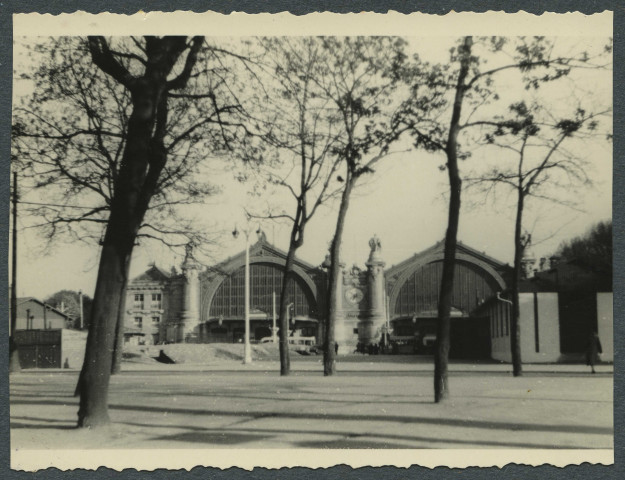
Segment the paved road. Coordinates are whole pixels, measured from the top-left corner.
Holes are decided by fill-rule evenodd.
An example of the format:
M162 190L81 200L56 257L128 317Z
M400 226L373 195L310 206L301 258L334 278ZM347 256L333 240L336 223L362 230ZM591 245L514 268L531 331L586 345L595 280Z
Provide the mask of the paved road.
M509 366L487 365L494 371L483 371L482 366L454 365L450 378L451 399L442 405L432 402L432 376L425 366L386 365L387 371L374 371L368 363L351 363L352 371L342 370L335 377L325 377L311 370L297 369L290 377L279 377L276 370L258 362L252 366L233 366L232 370L193 371L189 365L151 371L127 369L112 379L109 400L113 429L98 433L74 430L78 402L72 395L78 372L29 372L11 376L11 436L12 448L314 448L369 448L402 449L431 448L613 448L612 407L612 376L606 372L596 375L584 374L582 366L558 365L559 372L533 372L516 379L503 371Z

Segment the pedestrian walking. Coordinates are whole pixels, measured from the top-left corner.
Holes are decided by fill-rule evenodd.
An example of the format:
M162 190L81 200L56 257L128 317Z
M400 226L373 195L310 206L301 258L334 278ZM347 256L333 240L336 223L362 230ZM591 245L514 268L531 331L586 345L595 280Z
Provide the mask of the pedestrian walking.
M592 332L589 338L587 347L586 352L586 357L587 363L591 368L591 373L596 373L594 366L600 361L599 355L602 353L602 348L600 340L597 332Z
M335 342L335 355L337 355L338 354L339 346L338 342Z

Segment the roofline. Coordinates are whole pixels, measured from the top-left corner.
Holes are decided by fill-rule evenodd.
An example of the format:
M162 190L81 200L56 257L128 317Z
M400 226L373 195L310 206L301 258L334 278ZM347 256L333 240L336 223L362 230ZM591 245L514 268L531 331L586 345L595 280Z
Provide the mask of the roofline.
M157 271L166 278L164 279L166 280L170 280L176 276L170 275L169 274L159 267L154 263L153 263L144 271L138 275L137 275L130 280L129 284L137 281L140 277L144 275L151 270L155 269ZM151 282L158 282L162 280L156 279L152 279Z
M41 305L42 307L45 306L56 313L65 317L69 319L74 319L74 317L62 312L56 308L51 305L44 302L34 297L20 297L16 299L18 304L16 305L20 305L29 301L33 301Z
M442 245L444 245L444 238L429 247L418 252L397 264L387 269L385 273L389 274L393 274L402 270L411 264L414 260L431 252L434 251ZM509 265L508 264L500 261L482 252L481 252L470 246L465 244L461 241L457 241L456 251L463 249L471 254L479 257L496 268L503 268Z
M276 253L286 258L289 253L277 247L273 244L266 240L259 239L258 241L249 246L250 252L259 245L274 251ZM218 271L220 270L225 273L226 269L217 267L223 267L241 257L245 255L245 250L231 256L212 266L206 267L210 270L213 269ZM316 270L320 268L303 260L296 256L293 261L305 270Z

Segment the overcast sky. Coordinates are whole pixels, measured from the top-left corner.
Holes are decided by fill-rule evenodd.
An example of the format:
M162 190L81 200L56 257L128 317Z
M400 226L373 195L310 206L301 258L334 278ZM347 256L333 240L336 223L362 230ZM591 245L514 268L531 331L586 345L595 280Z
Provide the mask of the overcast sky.
M369 252L368 240L375 233L381 239L383 256L389 267L430 246L444 237L447 219L447 172L438 169L445 161L441 154L434 155L416 151L404 152L410 145L407 140L396 145L398 153L391 155L378 165L375 172L354 192L346 224L342 252L343 262L363 267ZM549 255L556 250L561 241L583 233L597 221L612 218L612 146L607 141L589 145L575 146L577 152L592 161L588 173L596 185L592 188L570 193L582 208L577 210L530 199L525 224L537 243L532 247L536 256ZM61 289L81 289L89 295L93 295L100 249L96 246L58 244L47 256L41 253L42 241L35 230L22 228L32 221L25 218L19 220L18 265L18 295L43 298ZM514 198L501 192L496 201L484 201L483 196L464 192L458 240L504 262L512 262L513 246ZM196 212L218 235L221 245L213 250L213 261L219 261L244 249L244 239L233 240L231 234L234 224L243 225L243 207L253 207L258 198L247 195L248 186L235 181L223 160L212 159L210 165L213 181L221 186L222 192ZM308 227L305 243L297 255L311 264L320 264L325 256L335 225L338 204L321 209ZM152 243L143 243L135 249L130 276L137 276L153 262L166 269L180 265L181 257L162 246ZM581 76L576 85L576 96L592 91L604 102L611 103L611 72L588 72ZM288 247L289 225L262 223L268 239L283 250ZM433 59L444 60L453 39L440 37L427 51ZM483 152L461 163L461 172L466 173L487 162L492 152ZM571 94L558 90L551 93L555 105L566 103ZM271 199L292 208L288 198L275 196ZM561 42L579 43L580 39L570 38ZM605 42L603 37L592 42Z

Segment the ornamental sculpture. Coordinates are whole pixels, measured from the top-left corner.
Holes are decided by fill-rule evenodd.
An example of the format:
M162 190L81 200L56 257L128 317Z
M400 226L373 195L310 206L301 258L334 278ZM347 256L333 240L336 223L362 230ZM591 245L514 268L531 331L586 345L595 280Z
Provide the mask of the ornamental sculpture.
M369 244L371 250L370 252L369 261L380 260L382 245L381 247L381 242L378 236L375 233L374 236L370 239Z

